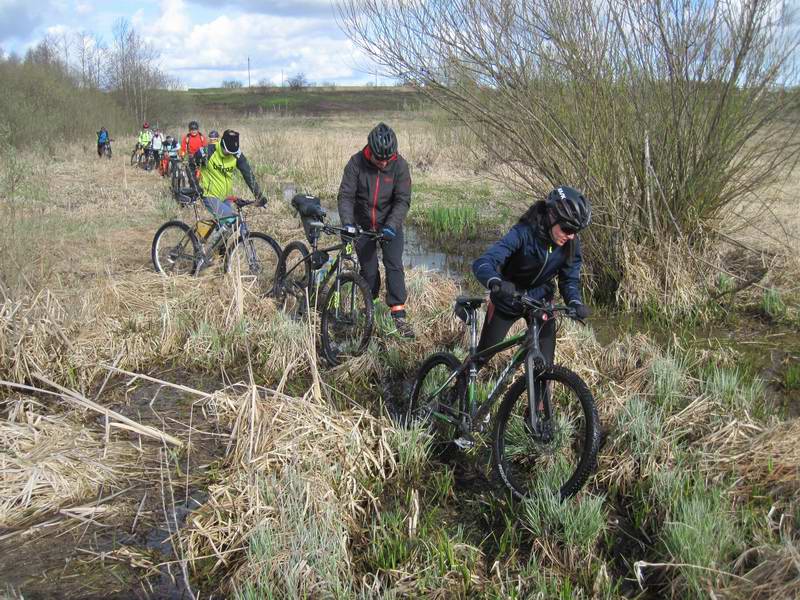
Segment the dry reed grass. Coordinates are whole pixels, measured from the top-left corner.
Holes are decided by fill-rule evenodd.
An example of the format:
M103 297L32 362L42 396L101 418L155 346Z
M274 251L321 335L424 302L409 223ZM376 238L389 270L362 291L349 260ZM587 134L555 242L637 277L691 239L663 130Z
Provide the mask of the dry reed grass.
M298 566L286 562L292 555L290 549L301 542L303 532L298 523L281 520L281 506L273 503L289 502L281 494L293 488L287 477L298 481L306 491L307 504L301 512L303 520L333 522L345 525L332 533L338 547L347 547L347 533L361 522L374 498L371 486L393 472L396 464L387 440L391 427L363 410L336 411L311 389L302 397L290 397L272 390L253 387L240 397L218 396L214 400L214 411L224 421L232 424L234 445L226 461L224 481L209 488L209 501L189 518L189 526L183 531L189 558L214 557L216 569L224 566L234 573L230 583L234 588L263 578L279 582L278 573ZM266 562L244 565L245 550L257 531L266 527L279 546ZM312 571L297 580L314 591L313 596L323 594L329 582L317 580ZM290 596L300 593L300 589L283 591ZM269 493L276 494L271 504L264 496ZM271 491L263 487L270 481L275 485Z
M796 418L767 425L751 422L735 420L704 437L701 442L703 468L713 476L725 475L735 478L734 488L737 492L748 496L765 494L776 499L797 499L800 495L800 449L796 441L800 438L800 419Z
M126 478L131 466L132 447L128 443L104 438L86 427L75 415L60 415L47 411L34 399L22 395L5 401L9 417L0 421L0 487L0 527L17 528L26 526L58 513L68 517L70 506L88 500L96 500L101 489L107 492ZM87 516L93 518L103 513L103 506L95 510L89 510Z

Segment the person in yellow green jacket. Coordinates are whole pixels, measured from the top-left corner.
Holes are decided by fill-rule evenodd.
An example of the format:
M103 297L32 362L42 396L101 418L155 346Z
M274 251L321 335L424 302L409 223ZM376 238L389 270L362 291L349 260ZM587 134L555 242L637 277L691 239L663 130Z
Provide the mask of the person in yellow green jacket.
M152 132L149 127L149 123L144 121L142 129L140 132L137 140L141 147L146 149L149 146L152 139Z
M257 201L257 205L262 207L266 205L267 199L261 190L254 176L248 161L240 149L238 132L230 129L224 131L219 144L210 144L197 151L194 156L194 160L200 167L201 176L200 181L204 197L203 201L205 206L217 219L222 221L235 216L235 211L231 203L227 202L227 198L232 196L234 171L238 169L247 185L254 195Z

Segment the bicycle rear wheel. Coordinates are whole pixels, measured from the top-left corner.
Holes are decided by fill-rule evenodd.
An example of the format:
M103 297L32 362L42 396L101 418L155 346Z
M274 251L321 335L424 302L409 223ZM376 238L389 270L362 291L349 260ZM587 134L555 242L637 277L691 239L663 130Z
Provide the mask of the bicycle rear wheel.
M308 249L302 241L292 241L284 248L277 270L275 290L275 296L280 307L287 313L294 316L298 316L304 312L306 307L306 294L311 285L312 273Z
M133 166L136 164L137 160L137 150L134 150L131 155L130 161L130 165Z
M225 272L240 277L243 282L255 286L255 291L261 295L270 295L274 288L275 276L281 253L280 245L272 238L264 233L256 232L250 232L245 236L240 236L226 254Z
M154 236L151 251L151 258L156 271L168 276L185 274L194 275L199 267L201 252L200 244L191 228L181 221L170 221L161 226Z
M458 425L463 409L465 385L465 379L455 375L462 363L451 353L441 352L429 356L418 370L410 395L408 403L402 415L404 425L409 426L420 424L427 424L429 431L442 441L450 442L458 436Z
M321 347L324 358L332 366L340 364L349 358L361 355L366 351L372 332L374 320L373 304L369 287L365 280L359 275L350 271L343 271L326 291L322 303L321 328Z
M493 459L500 478L517 498L523 498L543 487L559 490L562 500L577 493L594 470L599 446L599 421L591 392L577 374L561 366L553 366L542 373L537 379L537 383L550 400L551 414L549 418L542 417L542 432L532 432L528 419L529 411L526 381L524 377L517 379L507 392L496 416Z

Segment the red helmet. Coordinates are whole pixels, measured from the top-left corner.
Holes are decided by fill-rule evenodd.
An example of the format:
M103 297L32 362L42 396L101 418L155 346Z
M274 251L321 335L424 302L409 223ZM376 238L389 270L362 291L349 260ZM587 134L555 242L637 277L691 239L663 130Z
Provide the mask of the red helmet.
M143 124L143 128L146 129L150 128L149 127L149 123L145 121Z

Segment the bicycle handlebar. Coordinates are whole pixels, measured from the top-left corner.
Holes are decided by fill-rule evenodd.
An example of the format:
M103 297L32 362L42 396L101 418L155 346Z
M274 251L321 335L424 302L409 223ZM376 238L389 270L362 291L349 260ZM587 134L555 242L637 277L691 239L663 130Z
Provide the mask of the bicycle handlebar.
M313 221L308 224L309 227L322 230L326 234L334 235L339 234L339 235L344 234L349 237L355 238L360 237L370 237L377 240L382 240L384 237L382 233L361 229L360 227L356 227L356 232L353 236L347 228L327 224L321 221Z

